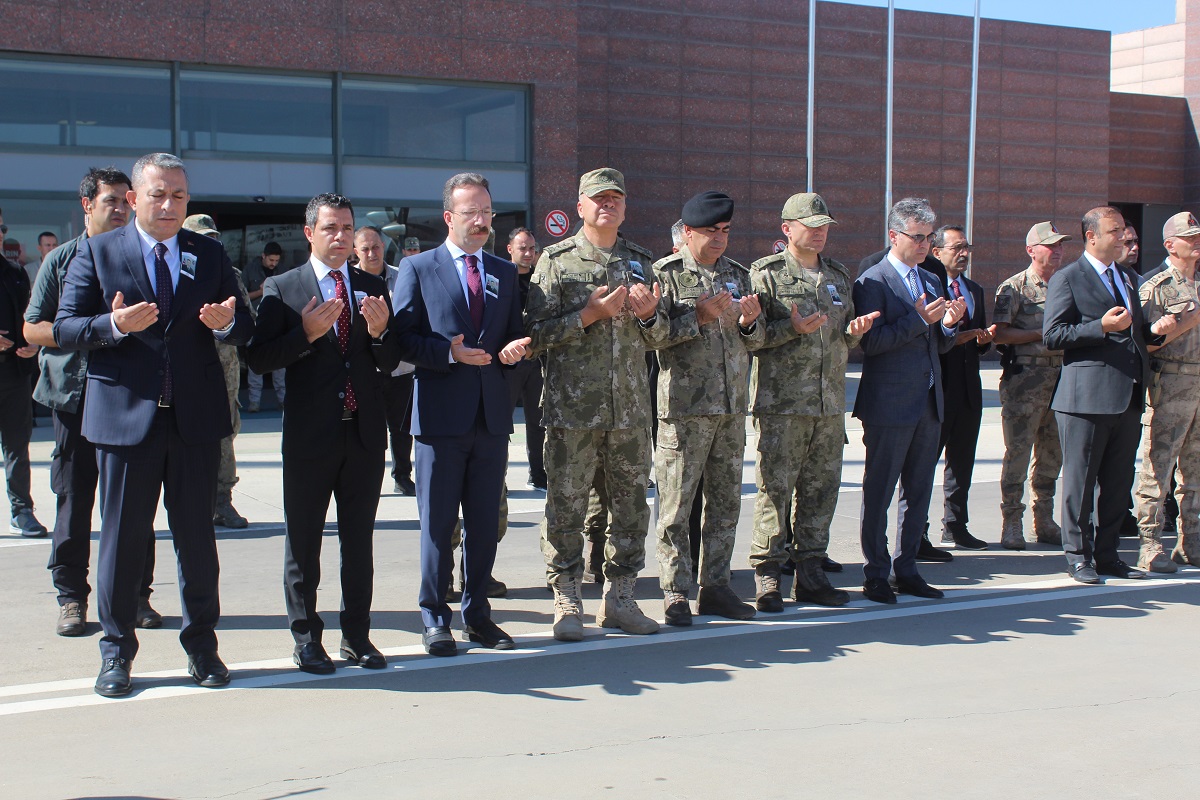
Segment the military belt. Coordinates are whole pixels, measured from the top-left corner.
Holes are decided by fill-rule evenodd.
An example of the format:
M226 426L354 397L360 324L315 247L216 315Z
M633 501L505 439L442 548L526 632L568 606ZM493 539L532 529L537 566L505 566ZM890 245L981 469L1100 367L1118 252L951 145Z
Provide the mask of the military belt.
M1013 358L1013 364L1046 367L1062 367L1062 356L1028 356L1018 355Z
M1154 365L1154 371L1166 374L1180 374L1196 376L1200 375L1200 364L1158 361Z

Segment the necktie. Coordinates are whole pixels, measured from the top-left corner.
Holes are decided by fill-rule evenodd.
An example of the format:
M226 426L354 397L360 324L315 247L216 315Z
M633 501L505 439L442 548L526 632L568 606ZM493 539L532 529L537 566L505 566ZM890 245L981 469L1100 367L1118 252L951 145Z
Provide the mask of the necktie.
M958 279L955 279L951 284L951 288L954 299L962 299L963 295L960 288Z
M330 274L335 282L335 296L343 303L336 327L336 333L338 344L341 353L344 357L348 350L351 322L349 300L344 278L340 270L331 270ZM352 412L357 411L357 401L351 381L348 374L346 382L344 396L344 408Z
M1118 287L1117 283L1118 279L1114 268L1110 266L1107 272L1110 284L1110 288L1118 305L1124 308L1128 308Z
M920 297L921 293L918 289L918 277L916 268L911 268L907 276L907 281L910 292L914 301ZM932 388L934 384L934 373L931 368L929 375L928 388Z
M159 313L159 319L165 327L169 321L170 317L173 298L173 290L170 270L166 261L167 247L161 242L154 245L156 302ZM165 359L160 400L161 405L170 405L173 401L173 386L169 356Z
M473 255L464 255L464 262L466 269L470 316L476 332L480 332L482 328L484 309L484 305L481 276L477 266L477 258Z

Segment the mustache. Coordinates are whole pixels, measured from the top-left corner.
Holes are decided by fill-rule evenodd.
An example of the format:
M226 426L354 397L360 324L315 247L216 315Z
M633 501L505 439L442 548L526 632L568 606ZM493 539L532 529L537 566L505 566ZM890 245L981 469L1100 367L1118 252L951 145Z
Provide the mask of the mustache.
M490 228L486 226L472 226L469 230L469 234L473 235L476 234L490 234Z

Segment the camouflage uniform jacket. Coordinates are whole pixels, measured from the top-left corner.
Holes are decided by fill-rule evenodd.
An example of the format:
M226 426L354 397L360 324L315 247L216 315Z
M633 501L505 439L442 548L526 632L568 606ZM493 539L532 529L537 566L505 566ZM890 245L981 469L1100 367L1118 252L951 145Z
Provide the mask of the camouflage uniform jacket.
M765 324L757 321L748 332L739 326L740 307L733 301L720 319L702 326L698 324L695 303L702 294L712 295L734 284L740 297L751 293L749 271L738 263L722 256L711 268L698 264L687 247L655 263L653 269L662 291L664 310L669 320L669 336L659 349L658 416L665 419L701 415L744 415L747 409L750 362L748 351L758 350L765 338Z
M611 289L635 283L651 284L652 253L619 237L610 256L591 244L581 231L572 238L547 247L537 263L530 284L524 321L534 357L545 355L543 423L546 427L607 430L648 427L651 421L648 371L644 352L668 336L668 322L660 306L650 326L643 325L627 306L619 315L582 327L581 314L595 288L604 285Z
M1042 332L1047 289L1047 284L1031 266L1024 271L1008 278L997 287L992 322L1011 325L1012 329ZM1046 348L1040 336L1035 342L1008 345L1016 356L1061 356L1061 351L1052 351Z
M858 344L860 337L848 334L847 325L855 317L852 296L853 279L845 266L821 255L819 270L806 270L787 250L759 260L751 264L751 281L762 305L760 324L766 323L764 347L755 353L751 376L751 410L756 413L826 416L843 414L845 410L845 381L849 350ZM802 317L818 311L829 316L825 326L810 334L798 334L791 324L791 305L795 303Z
M1141 284L1139 293L1146 324L1152 324L1166 314L1184 311L1190 302L1200 306L1195 280L1189 280L1173 265ZM1150 354L1153 361L1200 364L1200 327L1195 327Z

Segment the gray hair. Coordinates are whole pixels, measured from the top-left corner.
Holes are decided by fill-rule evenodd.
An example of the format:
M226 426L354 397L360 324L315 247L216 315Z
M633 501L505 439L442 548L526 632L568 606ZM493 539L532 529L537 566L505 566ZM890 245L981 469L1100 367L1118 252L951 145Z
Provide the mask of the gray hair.
M682 247L685 243L685 235L684 228L685 226L681 218L671 226L671 237L673 246L678 247Z
M888 229L900 232L905 232L909 225L914 223L919 225L926 224L932 226L936 221L936 215L926 198L906 197L895 203L888 214Z
M945 246L946 234L951 231L956 232L966 238L965 228L957 225L944 225L936 230L933 235L930 246L941 249Z
M181 170L186 180L187 172L183 161L175 155L166 153L151 153L140 157L132 167L132 182L131 187L135 190L144 182L143 177L144 170L149 167L154 167L162 171L173 170Z
M1123 216L1119 209L1109 206L1103 206L1091 209L1084 215L1081 221L1081 231L1084 239L1086 240L1088 231L1092 232L1098 236L1100 232L1099 228L1099 224L1101 220L1107 217L1115 217L1123 220ZM1124 227L1131 227L1127 225Z
M486 178L478 173L465 172L454 175L446 182L443 192L443 202L444 210L453 211L452 195L456 189L466 186L479 186L490 192L489 184Z

